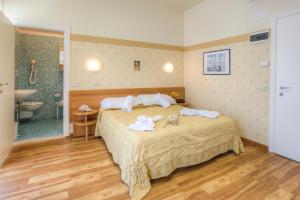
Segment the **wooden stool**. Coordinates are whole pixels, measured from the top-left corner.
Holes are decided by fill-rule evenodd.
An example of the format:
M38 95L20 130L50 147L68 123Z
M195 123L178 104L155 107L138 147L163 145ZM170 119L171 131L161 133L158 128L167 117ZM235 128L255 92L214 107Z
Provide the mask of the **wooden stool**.
M95 109L89 112L85 112L77 111L73 113L73 123L74 129L75 131L75 126L85 127L85 140L88 141L88 130L89 126L94 125L97 123L97 117L98 111L99 110ZM92 117L93 117L93 119L89 119Z

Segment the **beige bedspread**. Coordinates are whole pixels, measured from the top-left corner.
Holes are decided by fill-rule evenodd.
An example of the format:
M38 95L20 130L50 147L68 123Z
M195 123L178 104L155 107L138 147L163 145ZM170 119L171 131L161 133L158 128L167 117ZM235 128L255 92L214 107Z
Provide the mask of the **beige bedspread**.
M177 168L195 165L206 161L218 155L232 150L237 154L244 151L244 148L235 125L233 121L227 117L221 116L216 119L209 119L201 117L179 117L179 126L171 125L165 126L168 114L178 114L182 106L175 105L166 109L159 107L136 108L129 113L118 110L109 110L100 112L95 135L102 137L106 144L108 149L112 154L113 160L121 167L121 177L124 182L129 185L131 200L139 200L143 198L151 188L150 179L154 179L167 176ZM136 121L136 116L143 115L153 116L158 114L166 117L164 119L156 123L155 132L138 132L128 130L128 126Z

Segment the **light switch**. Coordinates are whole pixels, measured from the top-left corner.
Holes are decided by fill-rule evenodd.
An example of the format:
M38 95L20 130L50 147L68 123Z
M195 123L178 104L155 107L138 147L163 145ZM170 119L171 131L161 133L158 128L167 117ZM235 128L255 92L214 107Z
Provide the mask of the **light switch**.
M264 67L269 67L269 61L265 60L261 60L260 62L260 66L266 68Z

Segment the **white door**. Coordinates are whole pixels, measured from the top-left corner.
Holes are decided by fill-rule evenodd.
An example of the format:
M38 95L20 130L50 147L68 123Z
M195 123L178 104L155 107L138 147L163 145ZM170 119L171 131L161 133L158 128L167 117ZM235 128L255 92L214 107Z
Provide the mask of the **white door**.
M274 147L274 152L286 157L300 162L300 12L294 14L278 18L276 24L277 28L276 33L276 87L275 112L275 124Z
M15 46L14 45L15 40L14 29L12 25L6 17L5 17L0 10L0 166L9 152L15 138L14 110L14 73L15 69L14 62L15 58L14 53Z

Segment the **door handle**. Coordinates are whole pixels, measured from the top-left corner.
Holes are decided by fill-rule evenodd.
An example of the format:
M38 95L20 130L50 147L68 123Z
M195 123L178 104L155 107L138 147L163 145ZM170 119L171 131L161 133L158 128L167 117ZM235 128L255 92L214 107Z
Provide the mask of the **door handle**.
M290 89L290 87L286 86L281 86L280 89L283 90Z
M280 87L280 91L279 96L283 97L285 93L289 91L290 89L290 87L288 86L280 86L279 89Z
M0 87L3 86L5 86L9 84L7 83L0 83Z

